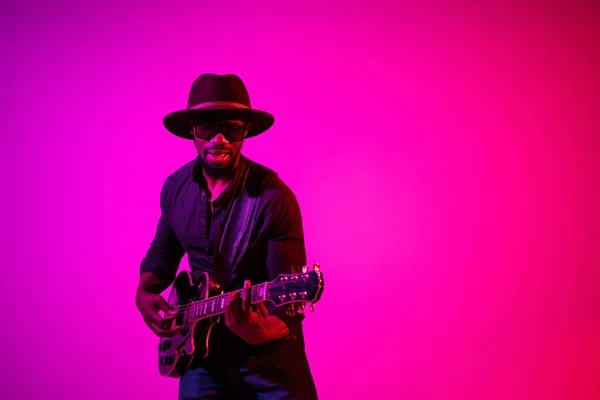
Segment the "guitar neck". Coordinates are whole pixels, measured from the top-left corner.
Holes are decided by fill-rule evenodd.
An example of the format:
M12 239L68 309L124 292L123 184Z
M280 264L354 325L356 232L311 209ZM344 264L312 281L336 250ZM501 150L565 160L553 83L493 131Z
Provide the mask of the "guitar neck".
M212 297L187 304L184 311L187 321L191 322L209 317L215 316L224 313L226 298L232 293L241 293L242 289ZM267 288L268 283L263 283L251 287L251 303L254 304L267 300Z

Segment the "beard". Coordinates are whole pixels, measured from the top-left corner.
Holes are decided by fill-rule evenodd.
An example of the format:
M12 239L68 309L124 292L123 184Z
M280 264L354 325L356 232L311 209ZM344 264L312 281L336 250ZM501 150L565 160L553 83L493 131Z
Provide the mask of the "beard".
M240 151L236 152L233 152L230 154L228 162L221 164L213 164L207 160L208 155L205 153L200 154L199 160L203 170L208 175L213 178L219 178L229 176L231 175L238 163L240 155Z

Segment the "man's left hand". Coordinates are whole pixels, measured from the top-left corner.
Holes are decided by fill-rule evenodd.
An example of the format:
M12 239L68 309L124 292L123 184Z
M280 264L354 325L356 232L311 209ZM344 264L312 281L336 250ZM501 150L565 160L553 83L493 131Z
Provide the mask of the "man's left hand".
M290 333L288 328L282 320L275 316L269 315L264 303L258 303L253 307L251 300L251 290L250 281L245 280L243 291L230 293L225 302L225 324L229 329L248 343L254 345L260 344L285 337Z

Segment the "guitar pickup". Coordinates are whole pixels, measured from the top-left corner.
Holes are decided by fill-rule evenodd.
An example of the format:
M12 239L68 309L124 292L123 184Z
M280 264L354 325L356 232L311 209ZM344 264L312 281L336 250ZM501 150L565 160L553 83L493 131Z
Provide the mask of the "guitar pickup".
M159 351L163 351L167 350L171 348L172 342L171 340L165 340L160 342L159 341L158 350Z
M168 350L172 347L170 346L174 343L170 340L163 340L163 341L158 343L158 351L163 351Z
M159 363L161 364L159 365L172 365L174 362L174 357L170 356L166 356L164 357L160 357Z

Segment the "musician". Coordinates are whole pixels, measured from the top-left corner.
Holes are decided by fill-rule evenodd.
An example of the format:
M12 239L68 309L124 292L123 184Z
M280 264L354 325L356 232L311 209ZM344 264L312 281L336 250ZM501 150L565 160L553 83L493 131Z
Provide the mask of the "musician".
M192 140L198 152L197 156L166 178L160 194L161 214L154 237L140 267L140 281L136 294L136 304L145 322L154 333L161 337L172 335L177 331L172 322L172 312L161 293L173 283L183 256L187 253L191 271L196 277L207 271L216 290L224 281L228 291L239 291L228 296L223 320L211 332L211 347L207 358L196 357L179 381L179 400L225 398L288 399L317 399L317 393L305 352L301 314L287 315L287 307L266 306L262 303L250 305L249 286L272 280L280 273L292 273L291 267L306 265L306 257L301 214L295 195L276 173L240 154L243 141L266 131L274 124L274 117L267 112L251 108L249 96L244 83L237 75L203 74L194 81L190 90L187 108L168 114L163 121L167 130L178 137Z

